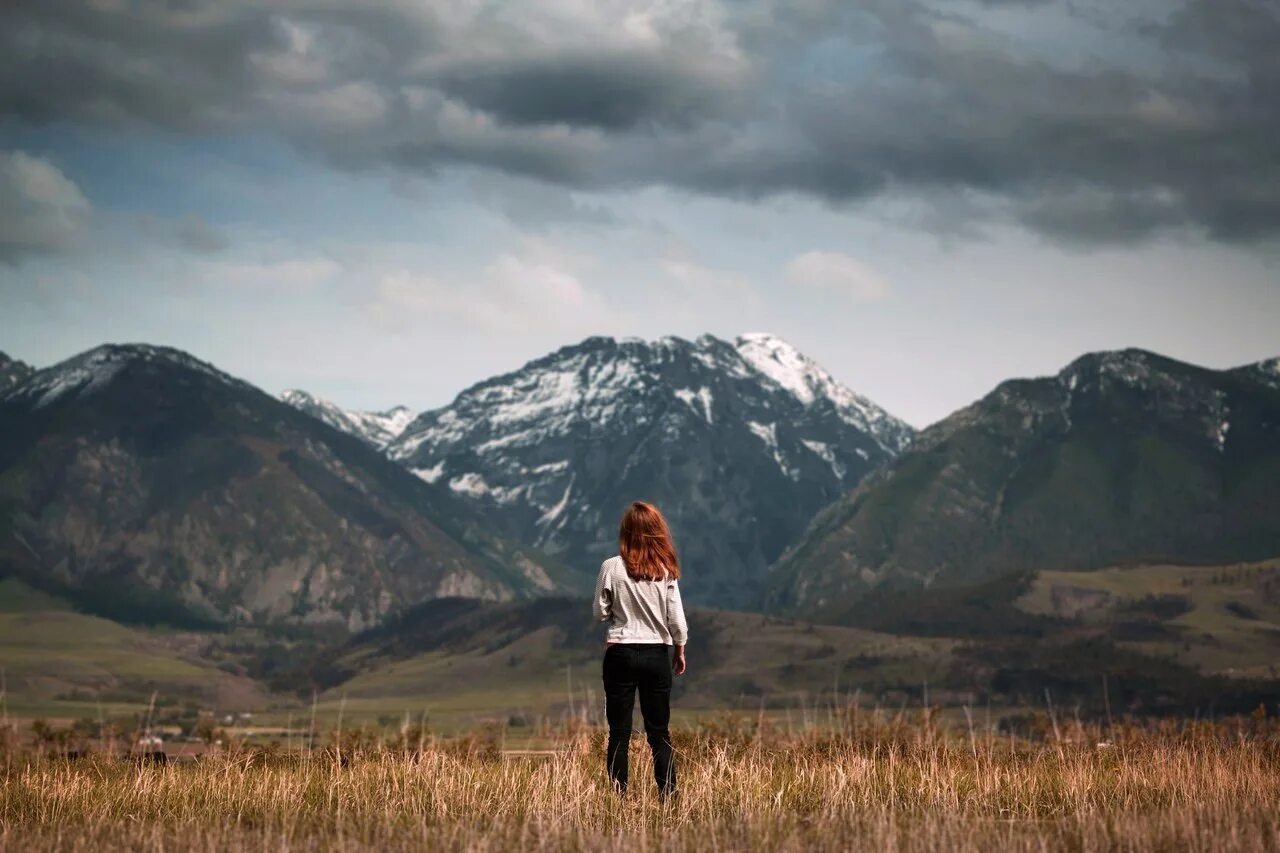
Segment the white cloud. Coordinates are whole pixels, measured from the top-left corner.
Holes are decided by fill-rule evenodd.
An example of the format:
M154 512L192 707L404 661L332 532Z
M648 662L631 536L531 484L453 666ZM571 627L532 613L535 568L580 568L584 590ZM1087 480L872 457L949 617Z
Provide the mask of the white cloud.
M487 273L493 280L495 289L514 302L543 307L552 310L581 308L588 302L588 294L580 280L573 274L542 261L508 253L500 256L489 266Z
M24 255L55 252L69 248L80 237L92 210L91 205L78 186L47 159L20 151L0 152L0 260L14 260Z
M728 298L739 296L748 288L747 282L740 276L732 272L711 267L687 259L675 258L666 258L661 261L661 267L666 275L679 284L706 293Z
M847 254L827 251L811 251L802 254L793 259L786 269L786 278L789 283L810 287L825 288L856 301L879 301L889 296L890 287L887 281L865 263Z
M501 253L472 276L402 267L380 272L368 309L371 320L390 330L401 331L433 323L461 324L478 332L507 333L536 329L561 333L595 333L613 314L599 294L584 284L576 268L589 262L542 241L526 239L520 249Z
M501 318L492 314L491 305L481 300L473 299L467 289L450 287L431 275L423 272L399 269L384 273L378 280L367 308L368 317L377 325L391 332L406 332L442 319L486 326L495 325Z

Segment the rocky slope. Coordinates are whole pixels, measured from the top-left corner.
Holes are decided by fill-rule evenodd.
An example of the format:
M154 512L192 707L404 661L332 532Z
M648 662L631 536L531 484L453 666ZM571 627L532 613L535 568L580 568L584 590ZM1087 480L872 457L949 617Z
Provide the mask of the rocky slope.
M1228 371L1208 370L1135 349L1085 355L1053 377L1005 382L983 399L922 432L908 451L818 517L805 537L780 561L771 578L772 606L840 620L872 589L974 584L1012 573L1037 569L1083 569L1136 562L1221 563L1280 555L1280 386L1273 361Z
M334 403L314 396L304 391L292 389L284 392L279 396L282 401L328 424L336 429L352 434L378 450L385 450L405 429L414 420L415 414L405 406L396 406L384 411L374 412L343 409Z
M21 361L12 358L0 351L0 393L28 378L35 371L32 367Z
M421 481L363 444L184 353L150 346L104 346L35 373L0 395L0 574L12 574L116 618L259 623L337 622L349 629L360 629L405 606L444 594L503 599L553 590L557 586L533 554L502 539L451 493Z
M672 521L688 574L687 595L691 601L740 606L756 604L763 571L804 528L814 513L896 454L910 441L912 429L846 388L783 341L767 335L746 335L731 343L707 335L692 341L671 337L652 342L594 337L464 390L449 406L420 415L388 449L389 454L422 478L470 499L515 538L557 555L589 584L601 560L616 551L616 525L621 512L634 498L657 501Z
M1239 367L1233 372L1247 377L1273 388L1280 390L1280 358L1274 358Z

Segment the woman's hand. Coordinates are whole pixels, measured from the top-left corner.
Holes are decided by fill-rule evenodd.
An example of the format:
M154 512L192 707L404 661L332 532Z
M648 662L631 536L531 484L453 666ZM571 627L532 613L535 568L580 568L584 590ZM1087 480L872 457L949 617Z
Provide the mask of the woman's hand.
M686 670L685 646L676 646L673 664L673 671L676 676L682 675Z

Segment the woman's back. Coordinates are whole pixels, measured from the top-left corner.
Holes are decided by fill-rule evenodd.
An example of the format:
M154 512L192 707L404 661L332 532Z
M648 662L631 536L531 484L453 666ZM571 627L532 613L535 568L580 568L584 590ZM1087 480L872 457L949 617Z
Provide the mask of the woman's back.
M677 579L668 577L661 580L644 580L631 577L621 556L615 556L603 562L599 575L593 608L596 620L610 622L606 641L628 643L654 643L681 646L687 641L687 627Z

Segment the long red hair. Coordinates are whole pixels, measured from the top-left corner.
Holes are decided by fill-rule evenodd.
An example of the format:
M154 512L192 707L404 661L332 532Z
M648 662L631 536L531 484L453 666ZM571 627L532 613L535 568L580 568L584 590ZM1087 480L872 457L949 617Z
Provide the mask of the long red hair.
M632 579L654 581L680 578L680 569L678 555L666 520L656 506L642 501L636 501L629 506L622 518L619 530L619 550L629 575Z

